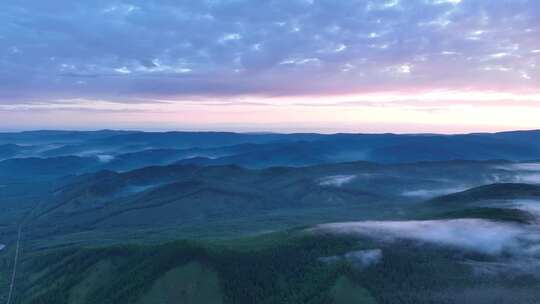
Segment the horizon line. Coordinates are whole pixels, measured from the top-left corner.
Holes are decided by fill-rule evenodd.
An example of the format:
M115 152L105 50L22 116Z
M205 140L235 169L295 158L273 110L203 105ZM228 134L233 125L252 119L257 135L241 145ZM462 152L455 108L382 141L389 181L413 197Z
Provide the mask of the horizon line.
M264 131L246 131L214 130L178 129L164 129L160 130L144 129L137 129L127 128L123 129L107 128L100 129L68 128L60 129L54 128L50 129L44 128L37 128L35 129L4 130L0 129L0 134L12 134L36 132L108 132L116 132L149 133L228 133L232 134L275 135L313 134L326 135L330 136L333 135L409 135L413 136L432 135L450 136L455 135L496 134L518 132L540 132L540 129L510 129L501 131L485 132L487 131L459 132L382 132L349 132L345 131L339 132L323 132L319 131L299 132L286 132Z

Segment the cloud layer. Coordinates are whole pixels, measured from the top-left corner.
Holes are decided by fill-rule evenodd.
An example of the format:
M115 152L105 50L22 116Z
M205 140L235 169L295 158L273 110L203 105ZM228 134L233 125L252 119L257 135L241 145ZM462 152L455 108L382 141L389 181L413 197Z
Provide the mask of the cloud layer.
M263 95L352 93L362 90L446 87L493 89L508 87L526 89L534 88L538 75L540 2L531 0L462 0L396 0L378 1L356 0L332 1L326 0L256 1L243 0L201 1L110 1L78 1L54 0L45 2L5 0L0 5L0 17L5 25L0 30L1 97L5 100L21 97L86 97L212 95L259 94Z
M335 124L320 118L328 110L312 108L317 105L368 114L358 118L331 108L333 116L343 116L346 123L377 117L407 117L401 124L410 125L413 121L428 125L443 121L450 125L472 107L488 104L495 107L491 119L477 123L485 126L496 123L504 113L530 113L540 102L538 91L540 47L540 2L533 0L292 0L288 1L220 0L182 1L107 0L89 1L52 0L48 1L6 0L0 3L0 50L0 115L8 121L11 115L14 128L33 110L31 121L57 122L46 111L79 113L75 125L80 127L85 119L79 114L105 110L108 116L105 120L126 127L141 124L141 117L117 118L113 113L159 112L163 105L163 112L189 112L193 105L203 105L192 114L199 117L210 108L218 108L225 113L207 119L219 123L243 120L244 124L254 124L243 114L269 104L280 109L263 109L284 118L271 123ZM523 123L511 122L511 126L531 127L534 123L533 116L522 119ZM291 111L306 115L299 120L285 116ZM464 123L472 123L479 113L471 113ZM69 117L61 117L64 126L72 126ZM244 112L232 110L229 106L243 106ZM95 114L89 124L101 123ZM521 108L505 109L510 103ZM441 112L446 113L446 119L436 116ZM368 125L386 122L368 121Z
M328 224L319 225L316 229L335 233L357 235L368 237L380 238L389 241L397 239L406 239L475 251L482 253L495 255L508 254L523 255L540 257L540 238L538 234L540 231L538 225L521 225L477 219L456 219L451 220L405 221L372 221Z

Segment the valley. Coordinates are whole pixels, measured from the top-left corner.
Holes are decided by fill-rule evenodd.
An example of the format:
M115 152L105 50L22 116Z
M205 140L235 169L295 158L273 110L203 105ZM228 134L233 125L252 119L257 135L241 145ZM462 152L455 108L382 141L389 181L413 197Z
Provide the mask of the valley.
M117 135L104 131L98 134L53 134L54 148L74 153L96 141L107 143L110 155L114 149L125 151L126 144L117 141L116 136L135 137L138 143L129 165L117 170L112 165L118 158L64 155L14 157L0 162L1 199L0 238L5 245L0 252L0 299L11 303L425 303L536 303L540 281L540 180L540 166L535 155L525 161L520 155L506 159L458 159L379 162L363 159L322 159L320 149L312 149L314 142L324 136L300 135L313 142L295 142L311 161L306 163L280 158L288 164L275 166L277 157L267 157L265 153L276 153L274 140L283 140L281 135L237 137L229 134L216 141L220 144L249 144L255 159L266 160L256 165L246 165L242 149L213 145L201 139L195 143L170 140L168 135L150 135L152 146L167 137L167 149L216 150L242 154L228 162L190 161L192 155L174 152L158 163L139 133ZM11 134L1 140L19 143L32 136ZM407 159L423 158L419 148L398 153L412 153ZM44 136L37 145L51 146ZM259 144L273 147L261 152ZM58 140L69 142L68 147L59 145ZM413 136L409 145L420 141ZM339 149L354 151L357 146Z

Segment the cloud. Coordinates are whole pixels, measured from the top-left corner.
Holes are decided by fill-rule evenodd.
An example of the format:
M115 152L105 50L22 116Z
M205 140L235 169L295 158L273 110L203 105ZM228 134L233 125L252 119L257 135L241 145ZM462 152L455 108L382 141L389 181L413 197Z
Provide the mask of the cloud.
M369 250L360 250L347 253L343 257L351 262L358 267L363 268L379 263L383 255L382 250L378 249L373 249Z
M96 156L100 162L104 163L108 163L115 159L116 158L112 155L100 154L98 155L96 155Z
M429 198L444 195L463 191L467 189L467 187L453 187L451 188L427 189L410 190L403 192L402 195L407 197L422 198Z
M516 182L523 183L536 184L540 184L540 172L536 174L518 174L515 179Z
M535 217L538 224L540 224L539 220L540 218L540 201L522 199L524 200L514 200L508 203L502 205L502 207L506 208L510 208L517 209L525 211L529 213Z
M498 169L514 171L540 171L540 163L513 163L515 164L501 165L497 166L496 168Z
M4 0L0 6L0 17L5 23L0 30L0 46L7 51L0 54L0 103L40 99L77 98L121 100L127 102L136 97L154 97L254 95L260 96L349 93L370 90L386 91L390 87L400 90L423 88L484 89L534 89L538 76L538 32L540 3L532 0L511 1L435 0L388 1L346 0L337 2L327 0L255 1L251 0L191 1L75 1L55 0L39 3L27 0Z
M336 175L332 176L328 176L320 179L319 184L319 185L324 186L329 186L340 187L344 185L353 181L357 176L355 175Z
M536 224L531 225L515 224L476 219L458 219L456 220L405 221L373 221L326 224L317 226L314 230L320 232L350 235L378 239L385 242L391 242L402 239L416 241L420 245L424 243L480 253L492 256L489 261L468 259L461 262L467 265L471 266L474 273L479 276L518 275L526 274L538 276L540 268L540 227ZM326 257L320 260L329 263L346 259L350 261L360 269L376 264L382 257L382 251L365 254L366 251L360 251L359 254L349 253L343 256ZM500 206L502 207L515 208L527 211L536 216L540 216L540 209L538 202L522 201Z
M338 262L344 260L351 262L356 268L363 269L370 266L378 264L383 257L383 253L381 249L370 249L366 250L360 250L349 252L343 255L339 256L333 256L320 258L319 260L326 263L333 263Z
M495 168L504 170L511 171L513 175L512 180L513 182L535 184L540 184L540 163L516 163L513 164L498 166Z
M402 239L434 244L493 255L509 254L514 255L524 255L534 257L540 257L540 227L533 225L522 225L478 219L457 219L452 220L404 221L372 221L326 224L320 225L314 230L340 234L354 235L390 241Z

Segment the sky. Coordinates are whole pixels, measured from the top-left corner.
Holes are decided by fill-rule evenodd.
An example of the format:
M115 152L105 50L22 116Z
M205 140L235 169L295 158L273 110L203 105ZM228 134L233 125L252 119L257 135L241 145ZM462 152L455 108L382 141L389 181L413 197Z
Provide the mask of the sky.
M426 132L455 133L520 129L540 129L540 1L534 0L199 0L106 0L84 1L60 0L1 0L0 8L0 130L61 129L225 130L229 131L324 132L382 132L413 133Z

